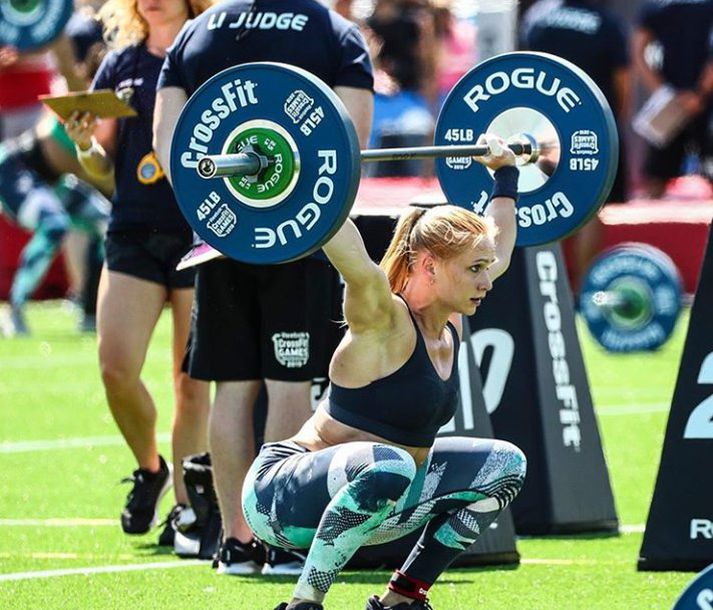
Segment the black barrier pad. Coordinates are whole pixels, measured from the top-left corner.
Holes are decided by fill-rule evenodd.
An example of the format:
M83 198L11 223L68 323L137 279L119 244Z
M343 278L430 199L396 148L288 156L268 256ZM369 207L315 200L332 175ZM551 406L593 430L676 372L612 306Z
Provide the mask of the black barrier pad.
M513 503L512 510L518 534L558 534L618 530L618 521L574 321L574 311L559 245L515 249L510 269L498 281L475 315L470 319L476 356L483 353L489 357L481 361L484 390L496 437L511 441L523 450L528 460L528 472L524 487Z
M642 571L666 570L699 571L713 562L713 491L711 487L710 466L713 449L713 399L711 387L713 383L713 325L710 320L713 309L713 233L709 233L708 243L690 320L667 426L659 470L637 567Z

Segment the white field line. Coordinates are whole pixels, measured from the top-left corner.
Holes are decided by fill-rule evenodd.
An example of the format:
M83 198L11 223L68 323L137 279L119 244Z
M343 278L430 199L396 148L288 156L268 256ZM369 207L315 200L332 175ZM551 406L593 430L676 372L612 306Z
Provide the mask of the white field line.
M59 518L37 519L25 518L27 519L0 518L0 527L98 527L111 526L118 527L119 519L91 518Z
M113 436L81 437L62 439L26 441L6 441L0 442L0 454L13 453L20 453L77 448L84 448L92 446L116 446L125 444L124 439L118 435ZM625 404L603 406L596 408L597 416L619 416L649 414L669 411L670 406L668 403L659 403ZM170 434L164 433L157 435L158 442L166 442L170 440Z
M655 402L657 403L633 403L604 406L597 407L595 411L598 416L611 416L634 415L657 413L670 411L670 403Z
M619 531L623 534L629 534L644 533L645 529L645 524L625 524L620 526Z
M21 453L64 449L83 448L99 446L117 446L124 445L126 442L122 436L118 435L111 436L81 437L61 439L25 441L6 441L0 442L0 454L7 453ZM169 441L171 437L169 433L158 433L156 439L160 442L164 442Z
M118 519L89 518L59 518L37 519L24 519L0 518L0 527L85 527L108 526L118 526ZM622 524L619 529L620 533L624 534L643 533L645 529L645 524Z
M190 567L209 563L209 560L183 560L177 561L133 564L61 569L41 571L20 572L4 574L0 574L0 582L7 581L29 580L34 579L79 575L87 575L107 573L114 573L138 571L168 569Z

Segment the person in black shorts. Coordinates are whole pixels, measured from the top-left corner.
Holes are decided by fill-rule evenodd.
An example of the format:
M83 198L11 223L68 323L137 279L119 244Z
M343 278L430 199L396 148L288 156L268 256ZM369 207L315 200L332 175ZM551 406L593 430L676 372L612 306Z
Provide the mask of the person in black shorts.
M628 198L626 150L623 126L627 125L630 118L631 98L631 73L627 34L619 18L603 7L603 0L564 0L554 3L550 0L542 0L532 6L524 17L521 32L521 46L530 50L550 53L570 61L582 69L591 77L603 92L614 113L620 135L620 151L617 172L607 203L625 202ZM580 280L601 248L603 226L597 215L576 234L574 245L574 255L573 292L578 293Z
M327 262L316 256L278 267L251 266L228 260L215 260L197 267L196 301L186 368L192 377L218 382L209 424L209 440L215 484L224 526L224 539L219 553L218 572L230 575L260 571L261 556L240 507L240 489L255 452L253 433L253 407L264 382L267 391L268 407L265 437L269 442L294 434L311 414L310 380L321 372L320 352L330 324L332 298L323 297L333 291L338 278ZM345 103L355 123L363 147L367 140L371 122L373 77L367 46L356 26L314 0L230 0L215 6L185 27L169 51L159 80L154 128L154 144L164 168L168 164L172 132L184 102L204 81L227 67L255 61L275 61L300 66L328 83ZM272 550L262 569L264 573L295 573L301 569L301 556Z
M664 193L667 181L684 173L682 166L687 153L704 154L708 152L708 124L711 109L710 98L712 87L703 76L708 54L708 41L713 21L713 0L671 0L665 1L648 0L642 5L633 40L633 54L637 71L647 90L652 93L665 84L677 92L677 102L689 116L688 125L662 149L648 145L644 167L647 191L650 196L658 198ZM654 67L647 62L646 53L649 45L658 42L662 56L661 67ZM713 178L713 171L703 167L709 180Z
M185 456L206 450L209 397L207 384L192 379L180 369L189 331L194 278L192 272L176 272L176 265L192 241L192 232L178 209L172 191L153 153L151 142L155 87L166 49L187 19L199 13L206 6L179 0L166 0L158 4L145 0L109 0L100 12L115 50L106 55L92 84L93 89L113 89L137 110L137 117L101 120L88 113L73 113L65 128L76 144L80 163L89 174L101 177L114 174L115 188L106 244L106 264L100 282L98 305L98 334L101 375L110 409L139 466L130 479L133 484L121 516L121 525L126 534L145 534L156 521L159 500L171 484L171 468L158 452L155 429L157 413L153 399L140 377L151 335L167 301L171 306L173 322L173 379L175 406L172 436L173 462L178 465ZM177 506L189 503L179 467L173 477ZM174 544L170 523L161 535L160 543Z
M402 214L380 266L371 261L357 228L349 219L323 249L345 280L344 312L349 331L334 352L330 367L330 394L297 434L285 441L265 444L247 475L243 491L244 512L257 537L284 548L310 548L290 603L283 602L274 610L323 610L322 601L341 570L360 547L393 541L425 526L418 542L392 577L384 596L370 596L365 610L431 610L426 596L437 578L484 532L523 487L527 460L519 449L506 441L460 437L436 437L439 429L451 420L459 404L458 351L463 332L461 316L474 314L496 280L508 267L515 241L518 172L513 154L502 139L487 134L477 141L491 152L477 160L494 171L494 189L484 218L459 206L447 205L426 209L414 207Z

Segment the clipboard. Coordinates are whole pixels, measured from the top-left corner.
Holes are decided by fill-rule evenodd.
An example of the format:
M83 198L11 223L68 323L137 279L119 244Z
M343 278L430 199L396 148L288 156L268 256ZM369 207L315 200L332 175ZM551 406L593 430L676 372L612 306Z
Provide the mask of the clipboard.
M45 95L40 95L39 99L65 121L76 111L88 111L100 118L120 118L137 116L137 112L128 104L118 97L112 89L101 89L103 90L74 92L59 96Z
M655 147L663 148L685 128L690 118L678 102L676 91L665 85L658 88L650 97L634 118L632 124L634 131Z

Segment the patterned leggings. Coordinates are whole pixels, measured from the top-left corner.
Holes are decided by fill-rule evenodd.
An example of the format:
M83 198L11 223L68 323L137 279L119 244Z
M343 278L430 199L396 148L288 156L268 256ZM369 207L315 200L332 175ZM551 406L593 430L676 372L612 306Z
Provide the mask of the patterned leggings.
M286 548L309 549L304 569L295 590L295 598L321 600L343 567L361 546L379 544L397 539L427 524L421 537L400 570L409 577L432 584L455 558L468 548L518 493L524 481L527 459L512 443L496 440L445 436L436 440L425 462L418 469L408 452L394 446L370 442L353 442L311 452L290 441L264 445L248 474L243 489L243 508L247 521L257 537L270 544Z

